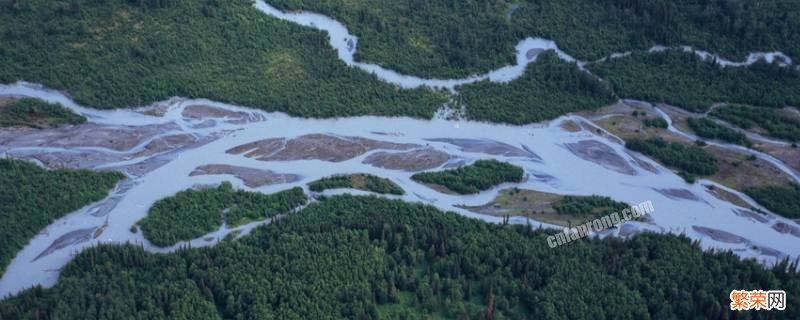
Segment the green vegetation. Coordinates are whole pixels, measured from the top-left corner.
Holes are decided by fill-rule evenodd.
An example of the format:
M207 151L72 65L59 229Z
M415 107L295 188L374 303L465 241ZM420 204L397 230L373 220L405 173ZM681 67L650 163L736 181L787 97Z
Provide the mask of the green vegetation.
M748 67L723 67L709 60L704 62L693 53L674 50L668 50L658 53L634 53L628 56L588 66L592 72L611 83L619 96L653 102L663 102L697 112L705 111L715 102L740 103L773 107L782 107L788 105L800 105L800 73L792 68L786 68L760 61Z
M460 103L466 105L468 119L520 124L549 120L570 112L589 110L595 110L616 100L609 87L590 74L580 70L574 63L568 63L559 59L553 50L542 54L536 62L528 66L523 76L508 83L492 83L487 80L458 87Z
M0 0L1 82L30 81L68 92L78 103L99 108L115 108L147 104L174 96L199 97L307 117L328 117L366 115L429 117L450 98L446 93L425 89L402 89L378 80L374 75L349 67L337 59L323 32L272 18L254 9L250 0L130 1L119 0L27 1ZM629 49L645 49L654 44L690 44L737 58L745 52L779 50L800 56L800 37L796 2L784 0L761 4L718 0L677 4L660 0L609 0L602 4L587 0L547 2L530 1L465 3L461 1L398 1L377 6L367 1L315 0L278 0L273 4L285 8L314 10L343 20L360 37L359 56L400 71L423 76L456 76L482 72L513 61L513 48L518 40L532 35L555 39L564 50L583 58L600 56ZM800 72L763 63L747 68L722 68L688 53L669 51L655 54L639 53L590 66L595 73L607 78L621 97L669 102L693 110L703 110L716 101L773 106L800 103ZM483 82L460 87L456 102L468 106L467 114L471 119L521 124L550 119L568 112L595 109L616 99L609 86L550 53L543 53L521 78L506 84Z
M615 201L610 198L595 195L587 196L562 195L526 189L521 189L514 187L500 191L495 199L485 204L477 206L469 206L463 205L459 207L481 214L503 217L505 219L515 216L559 226L570 227L592 221L605 215L617 212L617 214L630 206L622 202Z
M309 190L316 192L320 192L327 189L346 188L350 188L373 192L383 194L389 194L400 195L404 194L404 190L389 179L383 178L368 174L351 174L349 175L340 175L323 178L309 183Z
M85 170L45 170L28 161L0 159L0 261L0 274L2 274L15 255L39 232L57 219L84 206L105 198L109 191L125 176L117 172L96 172Z
M433 77L461 77L494 69L502 65L514 63L515 45L525 37L541 37L554 40L563 50L582 60L592 60L617 52L648 49L654 45L690 45L737 60L754 51L782 51L792 57L800 57L800 3L792 0L782 0L762 2L717 0L704 1L698 0L679 1L653 0L553 0L549 1L527 0L483 1L444 0L436 1L400 0L376 4L371 0L272 0L272 5L289 10L311 10L334 18L344 23L352 33L359 37L357 58L377 63L404 73Z
M234 190L230 183L226 182L215 188L195 190L191 189L182 191L173 196L157 201L150 209L147 216L138 223L145 237L154 244L160 246L170 246L182 241L186 241L194 239L219 229L224 221L230 226L237 226L255 220L263 219L286 213L295 208L306 203L307 199L302 189L298 187L268 195L250 191Z
M548 233L523 226L496 225L439 211L432 207L373 197L336 196L314 204L277 222L257 229L241 240L224 242L214 247L186 249L170 254L151 254L134 245L116 246L104 245L86 250L62 270L58 283L50 289L33 288L0 303L1 319L60 318L90 319L98 318L247 319L324 319L329 318L384 319L565 319L714 319L768 317L779 319L798 319L800 309L788 308L784 311L730 312L730 288L780 288L788 292L800 292L800 278L794 266L785 261L768 270L753 260L742 260L730 252L704 252L685 237L644 233L626 241L614 237L574 241L553 251L546 244ZM800 305L800 296L788 294L787 306Z
M4 106L0 102L0 127L21 126L25 126L35 128L41 128L54 127L65 124L80 124L86 122L86 118L82 116L78 115L58 104L54 104L38 99L25 98L11 101Z
M626 141L627 148L644 154L653 157L667 166L682 171L682 174L689 182L692 175L706 176L715 174L719 169L717 165L717 159L711 154L705 151L702 147L674 142L668 142L658 136L657 138L639 139L634 139Z
M519 167L492 159L493 160L479 160L471 165L465 166L450 170L430 172L425 172L414 174L411 178L418 182L441 186L460 194L471 194L486 190L505 182L521 182L523 177L523 169Z
M781 186L764 186L747 188L743 191L760 204L772 211L785 217L793 219L800 218L800 186L793 185L789 187Z
M446 100L444 95L425 89L405 90L378 80L375 76L347 66L337 59L335 51L330 47L325 33L272 18L256 10L250 0L130 1L122 0L26 1L0 0L0 77L0 83L10 83L22 80L40 83L52 88L67 91L80 104L101 108L116 108L148 104L175 96L198 97L288 113L295 116L322 117L365 115L401 115L430 118Z
M660 117L656 117L658 118L651 118L645 119L643 120L643 124L648 127L650 127L664 129L668 128L669 126L668 122L664 119Z
M744 129L754 129L759 128L766 131L766 135L777 138L792 141L800 141L800 120L796 118L792 118L788 116L782 115L776 110L740 105L731 105L725 107L717 108L712 111L711 115L729 122L738 126Z
M602 216L618 212L630 207L625 203L616 201L611 198L595 195L590 196L565 196L553 204L555 211L561 214L574 214L587 215Z
M689 118L688 123L691 129L701 137L711 139L716 139L749 147L752 147L752 142L742 133L719 124L707 118Z

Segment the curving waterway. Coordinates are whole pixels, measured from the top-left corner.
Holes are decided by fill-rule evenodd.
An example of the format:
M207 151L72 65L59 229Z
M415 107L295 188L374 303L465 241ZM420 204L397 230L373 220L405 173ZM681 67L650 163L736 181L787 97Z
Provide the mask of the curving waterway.
M456 120L367 117L340 119L302 119L201 99L172 98L143 109L103 111L82 107L60 92L26 83L0 86L0 96L37 98L61 104L89 119L87 124L47 130L0 130L0 156L32 160L43 166L123 171L128 177L105 199L65 216L41 231L13 260L0 280L0 294L3 298L35 285L52 286L57 282L60 269L83 249L102 243L139 244L151 252L167 253L184 246L201 247L215 244L233 231L241 236L271 220L258 221L234 228L225 227L204 236L166 248L151 245L134 226L154 202L188 188L231 182L239 189L269 193L300 186L308 192L307 183L333 174L368 173L391 179L406 191L406 195L388 197L429 204L439 208L494 223L501 222L501 218L476 214L461 207L489 203L503 188L516 187L561 194L608 196L632 205L651 200L655 209L649 222L631 222L602 236L618 235L621 229L683 234L700 241L703 248L729 249L743 257L754 257L768 264L785 257L800 258L800 230L795 222L773 215L758 215L711 195L703 185L711 185L739 196L750 206L763 209L747 196L710 181L690 185L669 170L644 157L630 153L616 140L604 138L590 130L568 131L561 126L568 121L592 126L587 120L577 116L565 116L544 124L512 126ZM425 86L455 90L457 86L484 80L503 83L518 78L543 50L554 50L562 60L587 65L564 52L551 39L525 38L516 45L516 64L461 79L428 79L398 73L375 64L354 61L358 40L341 22L312 12L283 12L259 0L254 7L270 16L327 32L331 45L344 63L376 75L380 80L406 88ZM409 179L418 170L437 170L466 164L479 159L497 159L515 164L525 169L526 180L518 184L505 184L473 196L444 194ZM671 48L656 46L648 51L686 50L727 67L747 66L761 59L792 67L792 60L781 52L751 53L745 61L737 62L686 46ZM714 143L720 147L753 153L800 181L797 172L769 155L733 145ZM256 186L242 172L282 178ZM696 138L672 126L668 114L653 106L670 124L669 130L692 139ZM326 153L314 152L332 141L346 147ZM512 218L511 223L555 228L522 218ZM236 172L196 174L220 167L240 170ZM631 52L613 53L598 61L625 57ZM357 190L332 190L324 194L348 193L369 194ZM419 162L427 163L429 167L417 168ZM238 147L244 152L228 152Z
M188 188L230 181L239 189L270 193L296 186L306 187L308 182L330 175L362 172L388 178L406 190L406 195L394 197L408 201L428 203L441 209L496 223L500 218L481 215L462 209L459 205L482 205L492 200L502 188L516 187L561 194L589 195L596 194L635 204L650 200L655 208L651 223L629 222L629 229L685 234L700 241L704 248L729 249L744 257L754 257L768 264L784 257L800 258L800 237L773 229L776 224L797 225L792 221L772 215L747 215L743 209L711 195L701 183L690 185L671 171L646 158L627 152L620 143L594 134L594 130L569 131L561 127L565 121L582 123L588 120L575 116L565 116L544 124L516 126L436 119L424 120L406 118L360 117L341 119L301 119L200 99L173 98L145 109L104 111L81 107L60 92L25 83L0 86L0 96L33 97L62 104L89 119L87 124L56 129L26 130L0 136L0 155L69 167L120 170L129 176L108 198L63 217L38 234L14 259L0 281L0 296L6 296L35 285L53 286L57 281L59 270L83 249L102 243L135 243L152 252L171 252L187 242L166 249L153 246L131 227L146 215L149 207L156 201ZM404 154L423 155L447 155L444 161L432 164L430 169L436 170L472 162L479 159L499 159L525 168L526 181L518 184L506 184L485 192L466 196L441 193L410 180L411 172L401 167L419 161L399 160L400 167L376 163L370 159ZM227 152L233 148L268 139L286 139L281 141L313 140L326 137L348 146L357 145L356 152L315 155L307 147L289 151L291 143L287 142L262 158L244 156L259 149L247 146L244 152ZM243 180L231 174L191 175L197 168L211 165L224 165L298 176L298 180L289 180L249 188ZM233 230L246 232L269 221L260 221L233 229L224 228L189 242L193 247L213 245ZM582 156L573 147L580 144L591 145L605 151L605 162ZM85 132L92 132L87 137L116 133L123 139L109 146L108 139L77 139ZM528 224L525 218L512 218L511 223ZM479 149L476 145L489 145L497 148ZM540 223L531 220L532 227L539 227ZM721 238L719 231L730 236Z
M402 74L375 64L356 61L354 56L357 49L358 37L350 33L345 25L329 17L316 13L303 11L299 12L284 12L274 7L262 0L256 0L255 7L262 12L272 17L324 31L329 34L329 43L336 51L339 59L349 65L373 74L383 81L407 88L415 88L423 86L453 90L458 86L485 80L496 82L508 82L521 76L529 63L535 62L538 54L546 50L554 50L563 61L574 62L581 68L589 62L579 60L560 49L554 41L541 38L527 38L520 41L516 46L516 63L484 73L460 79L428 79ZM656 52L676 49L694 53L702 59L714 61L722 66L729 67L740 67L750 65L762 59L770 63L775 61L784 66L792 66L792 59L781 52L758 52L750 53L745 61L738 62L729 60L715 54L688 46L667 47L656 45L647 52ZM632 52L612 53L596 62L624 57Z

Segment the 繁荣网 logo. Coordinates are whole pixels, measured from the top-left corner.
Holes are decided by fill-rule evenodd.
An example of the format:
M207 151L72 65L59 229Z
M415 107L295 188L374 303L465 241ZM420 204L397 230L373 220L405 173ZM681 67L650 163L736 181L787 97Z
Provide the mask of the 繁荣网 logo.
M731 301L730 306L731 310L785 310L786 306L786 293L782 290L772 290L768 291L758 290L749 291L741 290L733 290L730 294Z

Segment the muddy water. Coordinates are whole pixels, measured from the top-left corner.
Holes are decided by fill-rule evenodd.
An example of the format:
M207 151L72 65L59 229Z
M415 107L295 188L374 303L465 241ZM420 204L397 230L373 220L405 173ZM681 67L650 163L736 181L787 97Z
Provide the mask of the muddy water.
M306 187L308 182L330 175L361 172L389 178L407 191L402 200L428 203L442 209L491 222L500 222L499 218L479 215L460 209L457 205L482 205L495 197L500 189L514 186L559 194L602 195L633 204L651 200L656 210L651 214L654 224L633 223L632 228L685 234L701 241L704 247L731 249L744 257L755 257L770 263L782 256L800 257L800 238L774 229L773 223L795 223L778 217L761 223L735 213L738 207L714 197L705 191L701 184L688 185L681 178L650 160L644 160L650 166L658 168L657 173L647 170L617 143L595 135L587 130L572 132L563 129L561 123L568 120L583 122L579 117L562 117L549 123L525 126L508 126L465 121L423 120L404 118L361 117L328 120L292 118L283 114L262 112L201 99L191 100L176 98L159 103L164 111L163 116L149 116L138 110L100 111L81 107L58 92L27 84L0 86L0 96L29 96L60 103L88 117L90 126L111 127L125 126L128 131L144 126L162 126L164 130L144 140L149 141L171 135L187 134L197 138L155 153L141 153L143 141L128 150L112 150L88 146L51 148L46 141L32 141L30 146L21 146L19 140L12 146L0 145L0 153L10 157L35 158L36 154L58 156L65 150L77 153L93 152L93 162L82 163L83 167L125 170L130 177L108 199L68 215L49 226L33 239L15 258L0 281L0 295L5 296L37 284L51 286L56 283L59 269L69 262L73 255L87 247L101 243L140 243L151 252L169 252L186 243L169 248L157 248L145 240L140 232L133 233L130 227L146 215L148 208L156 201L190 187L230 181L240 189L270 193L296 186ZM308 135L328 135L356 141L372 140L386 143L377 145L411 144L414 150L435 150L449 155L456 161L468 163L478 159L498 159L523 167L528 178L521 184L506 184L480 194L467 196L443 194L410 180L413 171L380 168L366 163L365 159L376 153L406 152L400 150L372 149L337 162L305 158L301 160L265 160L225 152L233 148L264 139L281 138L290 139ZM196 168L208 165L226 165L300 176L299 180L251 188L233 175L190 175ZM625 173L609 169L600 159L578 156L575 147L585 143L580 141L592 141L590 145L605 144L604 150L617 154L614 161L621 159L633 170ZM252 121L244 122L212 117L227 114L220 112L184 117L183 109L200 105L249 114ZM266 222L258 222L236 229L225 228L190 242L192 246L213 245L233 230L245 232ZM742 243L722 242L695 230L721 230L748 240ZM91 237L81 237L62 247L58 240L72 232L90 228L100 230ZM656 190L683 189L697 197L700 202L667 196ZM465 141L480 141L480 148L465 147ZM508 149L512 147L526 152L496 152L497 148ZM511 223L526 223L526 219L514 218Z

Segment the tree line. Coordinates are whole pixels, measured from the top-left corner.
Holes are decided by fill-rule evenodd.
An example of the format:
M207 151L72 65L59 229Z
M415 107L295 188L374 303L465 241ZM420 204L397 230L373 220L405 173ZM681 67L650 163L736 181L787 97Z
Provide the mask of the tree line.
M553 204L553 209L557 212L563 214L590 215L601 216L619 212L630 207L629 205L623 202L616 201L609 197L596 195L586 196L574 196L566 195Z
M487 80L457 87L459 94L456 99L458 104L466 106L466 116L473 120L508 123L520 125L552 119L570 112L593 110L612 103L617 100L610 88L594 76L583 71L575 64L562 61L553 50L541 53L536 62L529 65L521 77L507 83L494 83Z
M472 164L449 170L416 173L410 178L418 182L437 185L445 187L451 191L461 194L471 194L486 190L505 182L521 182L523 177L524 171L520 167L492 159L490 160L479 160Z
M596 75L610 82L618 96L628 98L673 105L695 112L705 112L715 103L721 102L778 108L800 105L800 72L792 68L782 67L776 62L771 63L761 60L747 67L724 67L711 60L702 60L694 53L681 50L666 50L662 52L635 52L627 56L589 65L588 68Z
M386 66L402 73L439 78L459 78L481 73L515 62L515 46L522 38L537 37L554 40L561 49L581 60L592 61L616 52L643 51L655 45L676 46L688 45L721 55L731 60L744 60L748 52L782 51L792 57L800 57L800 4L791 0L761 2L718 0L692 0L679 2L666 0L526 0L520 1L402 0L379 6L370 1L332 0L272 0L271 4L285 10L306 10L321 13L344 23L352 33L359 37L357 58Z
M80 115L74 113L70 110L57 103L49 103L40 99L28 98L22 98L24 99L12 100L0 106L0 127L22 126L36 128L42 128L53 127L66 124L72 124L72 125L85 123L87 119Z
M795 219L800 218L800 186L795 184L790 186L769 185L765 186L751 187L744 190L746 194L771 211L791 219Z
M669 142L659 137L655 138L641 139L635 139L627 140L625 144L626 148L633 150L654 158L668 167L679 170L686 175L691 176L695 175L704 176L712 175L718 172L719 168L717 158L700 147L695 145L689 145L677 142Z
M729 311L729 294L732 288L779 288L791 293L800 290L800 280L796 266L785 260L770 268L727 251L702 251L699 244L683 236L644 233L627 240L616 238L584 239L550 250L545 241L552 232L521 226L497 225L442 212L430 206L380 198L347 196L329 197L274 223L256 229L246 237L207 248L183 249L171 254L152 254L135 245L102 245L82 252L62 270L58 283L50 289L35 287L0 303L0 318L9 319L181 318L186 319L316 319L339 318L362 319L420 319L437 318L482 319L725 319L766 317L776 319L797 319L798 309L789 307L784 311ZM800 304L800 296L787 294L787 306Z
M379 177L373 175L360 173L360 174L337 175L323 178L312 182L308 184L311 191L320 192L328 189L347 188L351 188L383 194L388 194L401 195L405 193L403 189L395 183L388 179Z
M169 1L163 0L112 0L28 1L0 0L0 40L4 44L0 49L0 83L13 83L20 80L39 83L58 90L65 90L80 104L97 108L117 108L146 105L175 96L204 98L307 117L340 117L362 115L404 116L430 118L447 99L445 95L426 88L404 89L378 80L374 75L349 67L337 57L323 32L270 17L255 9L249 0L220 1L216 0Z
M749 147L753 147L753 143L747 138L745 134L727 127L719 124L714 121L704 117L698 118L692 117L688 119L688 124L693 131L700 137L711 139L716 139Z
M731 105L723 107L716 108L709 114L713 116L729 122L744 129L762 129L766 131L766 135L777 138L796 142L800 140L800 119L781 114L776 110L743 105Z
M163 247L173 245L181 241L188 241L202 236L220 228L223 222L232 227L286 213L295 208L306 203L307 198L302 189L298 187L271 194L265 194L240 190L235 190L229 182L225 182L215 188L195 189L184 190L174 195L155 202L148 212L147 216L138 222L145 237L154 244Z
M0 275L15 256L35 236L47 226L65 215L106 197L111 189L126 176L118 172L98 172L87 170L73 170L69 169L47 170L27 161L7 159L0 159L0 220Z

